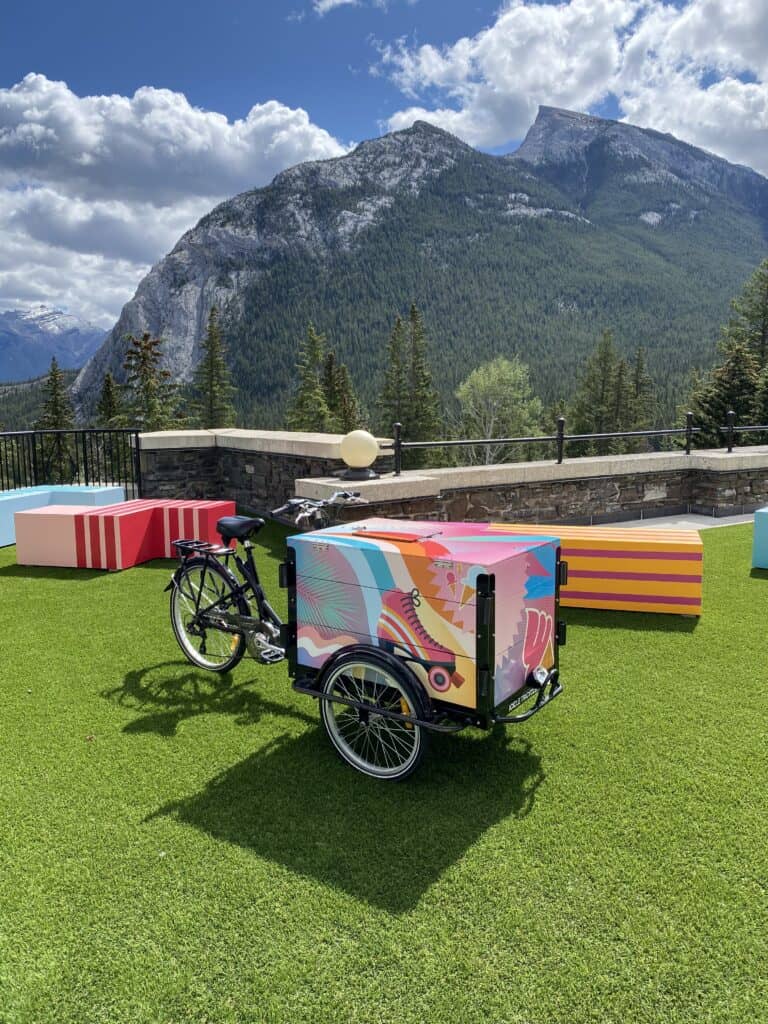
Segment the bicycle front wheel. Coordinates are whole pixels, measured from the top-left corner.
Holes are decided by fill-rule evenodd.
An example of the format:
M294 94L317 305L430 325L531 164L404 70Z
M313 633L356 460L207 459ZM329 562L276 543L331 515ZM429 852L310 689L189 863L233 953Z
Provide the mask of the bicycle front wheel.
M229 572L220 565L203 558L194 558L186 561L171 590L170 615L173 630L180 647L187 659L196 667L223 674L235 667L241 660L247 648L244 634L229 632L216 625L217 616L233 611L242 615L249 615L249 606L245 599L234 592L235 583Z

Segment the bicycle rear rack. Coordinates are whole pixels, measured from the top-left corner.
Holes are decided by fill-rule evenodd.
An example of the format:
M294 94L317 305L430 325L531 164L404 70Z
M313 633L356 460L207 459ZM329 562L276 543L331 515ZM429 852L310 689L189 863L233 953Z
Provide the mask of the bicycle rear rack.
M227 546L203 541L195 540L179 539L172 542L172 546L176 548L179 557L188 557L194 554L209 554L226 557L234 553L234 549Z

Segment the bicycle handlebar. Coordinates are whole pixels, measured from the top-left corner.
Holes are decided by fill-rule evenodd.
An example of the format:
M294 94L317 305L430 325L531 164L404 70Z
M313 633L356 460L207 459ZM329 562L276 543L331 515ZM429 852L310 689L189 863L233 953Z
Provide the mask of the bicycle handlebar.
M328 499L291 498L284 505L272 510L271 515L276 516L288 511L295 515L297 522L302 518L308 518L310 514L315 513L328 505L344 503L351 503L362 504L367 502L361 497L360 492L342 491L336 491Z

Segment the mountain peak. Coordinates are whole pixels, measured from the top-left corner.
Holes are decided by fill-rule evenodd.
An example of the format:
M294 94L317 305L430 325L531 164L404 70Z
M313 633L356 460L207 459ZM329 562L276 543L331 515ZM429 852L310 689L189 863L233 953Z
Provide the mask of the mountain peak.
M577 165L583 168L579 174L571 175L575 181L582 178L592 164L605 168L607 160L623 165L632 164L638 173L642 168L650 174L698 186L707 189L744 198L745 194L763 186L766 179L749 168L732 164L722 158L681 140L670 134L620 121L542 105L533 124L513 157L548 173Z

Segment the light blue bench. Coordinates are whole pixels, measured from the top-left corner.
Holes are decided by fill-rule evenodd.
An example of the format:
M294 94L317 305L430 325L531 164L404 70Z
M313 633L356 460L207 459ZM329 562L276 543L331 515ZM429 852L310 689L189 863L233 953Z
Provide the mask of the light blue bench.
M14 512L55 504L73 504L94 506L116 504L125 500L124 488L118 486L96 485L41 485L23 489L8 491L0 491L0 547L15 544Z
M764 508L756 511L754 515L752 559L752 567L757 568L768 569L768 508Z

